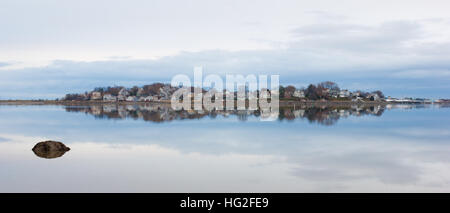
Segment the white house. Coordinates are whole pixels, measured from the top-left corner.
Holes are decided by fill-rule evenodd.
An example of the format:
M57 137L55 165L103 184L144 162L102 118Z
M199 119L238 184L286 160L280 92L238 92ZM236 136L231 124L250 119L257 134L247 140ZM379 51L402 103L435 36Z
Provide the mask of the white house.
M139 98L140 97L144 94L144 89L143 88L139 88L136 94Z
M125 101L134 102L138 101L138 98L135 96L129 96L125 99L127 100Z
M361 97L358 96L354 98L353 97L352 101L359 101L364 102Z
M117 101L117 97L110 94L106 94L103 96L103 100L106 101Z
M379 94L373 93L371 94L369 94L368 98L372 101L377 101L381 98L377 95Z
M144 101L153 101L154 100L153 96L148 96L144 98Z
M128 91L124 88L123 88L119 91L117 99L119 101L125 101L128 95L129 95Z
M339 97L345 98L350 97L351 94L350 91L346 90L341 90L339 93Z
M295 90L293 94L294 97L300 98L304 98L305 96L304 91L302 90Z
M90 99L93 100L102 100L102 94L99 92L92 92L90 96Z

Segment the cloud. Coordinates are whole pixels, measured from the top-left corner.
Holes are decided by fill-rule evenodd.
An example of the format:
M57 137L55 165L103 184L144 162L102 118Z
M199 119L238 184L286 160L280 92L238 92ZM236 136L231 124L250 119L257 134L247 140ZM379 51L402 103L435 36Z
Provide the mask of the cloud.
M10 65L10 63L2 62L0 62L0 67L5 67Z
M6 138L0 137L0 143L3 142L7 142L11 140L7 138Z
M422 28L420 24L416 22L406 21L396 21L394 22L386 22L377 26L369 26L353 24L342 24L334 23L318 24L303 26L296 29L292 32L295 37L299 38L299 40L295 45L299 48L310 48L328 50L343 51L353 53L367 53L376 51L377 54L390 53L403 50L405 44L423 36Z
M375 152L367 152L363 153L348 153L344 155L335 156L331 155L318 156L311 159L306 159L302 161L304 166L293 170L293 174L300 177L317 181L356 180L370 177L378 179L382 182L387 183L404 184L413 183L419 180L420 171L416 166L407 164L402 161L405 156L400 157L398 153L388 152L379 153Z
M20 97L42 95L46 97L60 97L69 92L82 92L98 86L121 85L127 86L140 85L157 81L168 82L175 74L185 74L192 75L193 66L204 66L204 75L212 73L221 75L230 74L280 74L281 83L300 85L326 80L334 80L345 87L357 84L370 86L361 89L384 89L395 94L432 96L450 82L448 70L450 66L450 55L444 47L450 46L449 40L431 42L424 23L447 24L447 22L426 20L428 21L394 21L373 25L365 25L350 23L323 22L312 25L302 25L290 31L294 39L286 43L285 47L261 50L247 50L235 51L223 50L187 51L173 55L149 60L139 60L126 57L114 57L107 60L89 62L65 60L57 60L44 67L9 70L0 70L0 97ZM419 93L412 88L410 93L404 87L430 88Z
M441 78L449 78L450 76L450 70L435 69L433 70L416 70L412 69L414 70L408 70L397 72L391 75L394 77L402 78L406 78L419 79L432 77Z

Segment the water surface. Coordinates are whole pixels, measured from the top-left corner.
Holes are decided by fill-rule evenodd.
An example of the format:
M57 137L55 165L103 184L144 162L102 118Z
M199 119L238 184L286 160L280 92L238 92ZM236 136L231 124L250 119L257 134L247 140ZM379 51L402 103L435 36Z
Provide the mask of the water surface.
M276 121L261 121L258 111L206 112L175 112L163 106L149 104L145 105L44 106L0 106L0 192L450 192L450 108L433 105L416 105L334 108L282 108ZM64 143L72 149L58 158L46 159L36 156L31 150L36 143L47 140L56 140Z

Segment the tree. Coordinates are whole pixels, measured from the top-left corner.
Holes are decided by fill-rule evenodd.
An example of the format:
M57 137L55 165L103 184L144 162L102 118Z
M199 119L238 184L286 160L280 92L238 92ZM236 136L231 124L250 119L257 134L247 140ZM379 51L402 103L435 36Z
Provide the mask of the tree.
M279 98L284 98L285 96L285 88L283 86L279 86Z
M385 98L385 97L382 91L378 90L373 92L371 92L376 94L379 95L377 96L381 98Z
M106 93L108 93L114 96L118 96L118 94L120 91L121 90L124 88L120 86L115 86L113 87L109 87L107 88Z
M329 81L324 81L326 82L322 82L318 84L318 87L320 87L330 90L330 91L333 90L339 91L340 89L337 83Z
M149 95L155 95L159 94L159 90L165 85L161 83L153 83L155 84L147 85L143 86L144 93L142 94Z
M102 87L96 87L94 90L94 92L98 92L103 93L106 89Z
M288 86L285 88L284 95L285 98L289 98L293 97L293 95L296 89L295 87L290 85L291 86Z
M136 96L139 89L139 87L136 86L132 87L130 90L129 88L129 92L130 96Z
M310 84L305 91L305 95L308 99L313 100L318 100L319 98L319 96L317 92L317 87L315 85L311 84Z
M66 94L64 100L69 101L83 101L87 100L85 95L79 94Z

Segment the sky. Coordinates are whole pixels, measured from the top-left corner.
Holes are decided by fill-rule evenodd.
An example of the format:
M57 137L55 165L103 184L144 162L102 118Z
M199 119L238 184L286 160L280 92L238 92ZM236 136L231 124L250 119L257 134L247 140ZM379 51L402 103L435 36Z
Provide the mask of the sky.
M190 1L172 0L129 0L125 1L81 0L44 0L36 1L14 0L0 0L0 99L18 99L59 98L68 93L84 92L99 86L140 86L158 81L169 82L176 74L187 74L192 77L194 66L202 66L205 74L256 74L280 75L280 84L300 87L323 81L335 81L343 88L371 91L380 89L387 95L398 97L450 98L450 16L448 12L450 2L445 0L364 0L318 0L314 1L288 0L270 1L264 0L232 1L194 0Z

